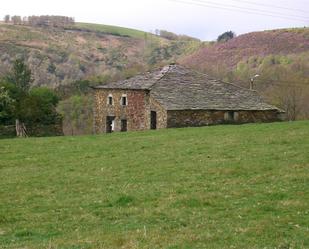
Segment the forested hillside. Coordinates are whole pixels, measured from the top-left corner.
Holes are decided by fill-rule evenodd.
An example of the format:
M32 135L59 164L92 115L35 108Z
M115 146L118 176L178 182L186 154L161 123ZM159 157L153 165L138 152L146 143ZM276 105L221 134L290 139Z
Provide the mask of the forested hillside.
M19 56L24 56L34 75L34 80L33 85L46 85L52 87L71 84L75 81L80 80L90 79L91 81L103 83L111 78L128 77L137 73L147 70L153 66L160 64L165 64L175 60L181 55L192 52L199 46L200 42L196 39L185 37L181 37L171 40L140 31L129 29L103 25L79 23L72 26L64 27L36 27L24 25L17 25L0 23L0 77L6 74L9 70L15 58Z

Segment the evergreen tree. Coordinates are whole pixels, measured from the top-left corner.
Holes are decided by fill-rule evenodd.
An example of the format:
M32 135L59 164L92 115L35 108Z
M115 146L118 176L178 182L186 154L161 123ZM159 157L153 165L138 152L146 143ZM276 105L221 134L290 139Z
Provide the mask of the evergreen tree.
M220 42L225 42L237 36L236 35L233 31L228 31L224 33L219 36L218 35L217 41Z

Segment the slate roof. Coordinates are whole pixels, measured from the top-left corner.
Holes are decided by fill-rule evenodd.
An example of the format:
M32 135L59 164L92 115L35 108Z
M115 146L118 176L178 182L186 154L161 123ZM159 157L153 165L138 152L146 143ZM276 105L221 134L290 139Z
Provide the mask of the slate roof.
M171 66L167 66L162 69L163 70L159 70L152 72L146 72L148 73L138 75L128 79L116 82L114 82L99 86L95 87L95 89L124 89L145 90L150 90L152 86L156 83L166 74L170 67Z
M126 80L96 87L96 89L130 89L149 90L151 96L161 103L166 110L276 110L281 111L276 107L268 104L264 102L257 92L212 78L205 74L188 69L178 65L170 65L165 67L161 70L136 76Z

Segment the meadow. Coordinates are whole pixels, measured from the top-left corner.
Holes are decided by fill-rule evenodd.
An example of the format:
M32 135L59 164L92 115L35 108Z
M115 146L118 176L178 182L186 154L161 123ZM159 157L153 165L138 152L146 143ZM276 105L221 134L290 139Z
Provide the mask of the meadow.
M109 34L119 35L120 36L126 36L130 37L135 38L145 39L145 35L147 35L147 33L142 31L133 29L115 26L99 24L87 23L76 23L74 27L85 29L97 32L101 32ZM152 35L150 34L148 33L148 35Z
M17 248L29 249L46 248L50 249L141 248L166 248L170 249L191 248L207 248L218 249L233 248L268 249L309 248L309 121L265 124L231 125L196 128L170 129L157 131L135 132L93 136L15 139L0 139L0 249Z

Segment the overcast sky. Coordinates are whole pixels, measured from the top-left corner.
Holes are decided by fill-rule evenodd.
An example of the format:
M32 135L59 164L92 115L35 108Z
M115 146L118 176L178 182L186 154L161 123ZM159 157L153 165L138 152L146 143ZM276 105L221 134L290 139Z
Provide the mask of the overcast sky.
M203 40L214 40L220 34L228 30L232 30L239 34L261 30L280 28L309 26L309 0L200 0L83 0L85 1L77 0L74 1L68 0L1 0L0 9L0 16L4 17L5 14L26 16L31 15L63 15L75 17L76 21L106 24L134 28L146 31L153 31L156 29L165 29L180 34L185 34L199 38ZM263 14L263 15L252 14L256 12Z

